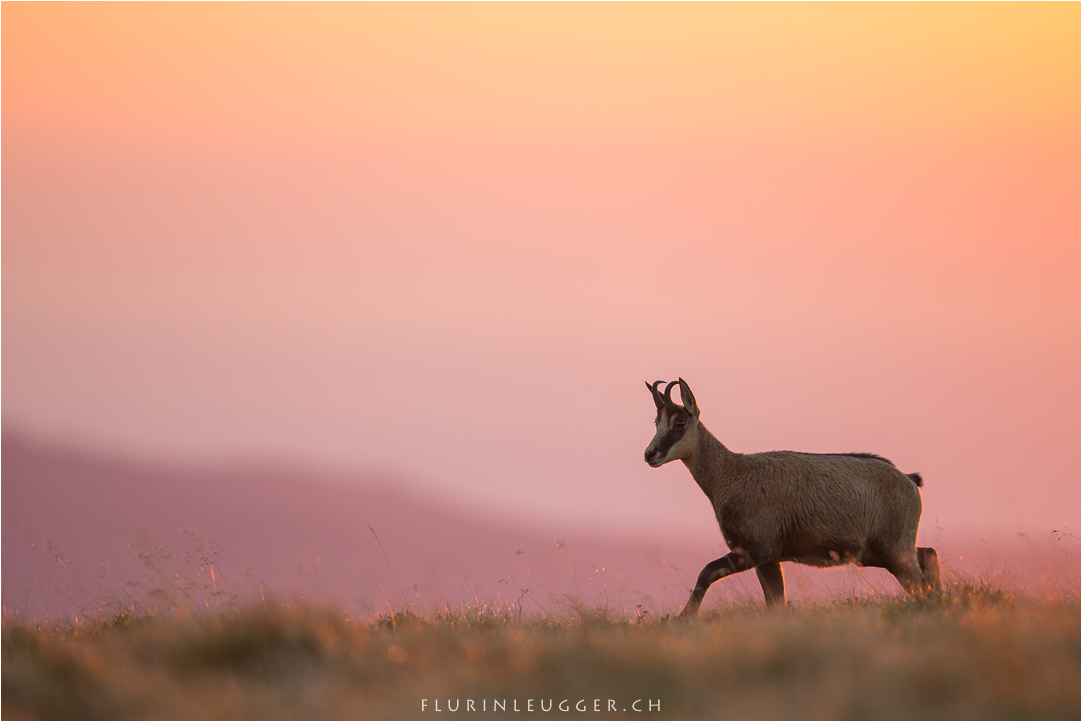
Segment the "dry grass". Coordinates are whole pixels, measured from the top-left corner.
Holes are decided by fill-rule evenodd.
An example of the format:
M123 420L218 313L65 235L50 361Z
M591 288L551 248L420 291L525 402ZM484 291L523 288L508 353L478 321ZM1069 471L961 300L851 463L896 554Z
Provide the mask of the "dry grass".
M178 612L51 626L6 620L2 631L2 711L4 718L254 718L583 717L606 718L1080 718L1080 608L1078 598L1030 600L985 584L956 584L938 601L890 597L843 600L830 605L767 610L757 605L732 606L688 623L675 619L627 618L604 609L570 608L556 617L523 617L515 606L457 608L421 617L404 613L356 621L339 612L305 605L259 606L209 614ZM506 709L492 712L493 700L506 700ZM660 710L648 710L649 699L660 703ZM631 711L635 699L646 712ZM611 698L617 712L606 712ZM569 712L558 709L568 699Z

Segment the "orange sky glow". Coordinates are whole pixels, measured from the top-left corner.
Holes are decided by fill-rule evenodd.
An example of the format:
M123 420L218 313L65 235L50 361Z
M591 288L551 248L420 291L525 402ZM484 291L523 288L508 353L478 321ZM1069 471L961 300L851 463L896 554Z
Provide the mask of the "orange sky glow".
M163 458L287 457L398 473L416 493L535 525L554 518L617 533L717 535L711 511L683 468L648 469L641 455L652 434L653 407L642 381L682 376L693 385L706 425L733 450L874 451L925 477L923 533L936 524L954 533L1078 531L1080 515L1080 11L1078 3L690 4L261 4L3 3L3 413L5 427Z

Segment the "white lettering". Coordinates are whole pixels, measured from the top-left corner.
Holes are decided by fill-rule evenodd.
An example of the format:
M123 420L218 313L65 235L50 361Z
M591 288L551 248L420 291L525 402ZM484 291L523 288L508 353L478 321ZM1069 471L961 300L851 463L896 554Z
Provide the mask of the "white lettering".
M527 712L532 712L534 711L533 704L534 700L529 698L528 703Z
M655 709L655 701L651 700L649 702L649 710L652 711ZM661 711L661 705L660 700L656 700L656 707L657 711Z
M474 700L468 698L467 703L467 707L466 711L475 711L474 702Z
M457 698L455 701L455 707L453 708L450 707L450 700L448 700L448 704L447 711L452 712L457 712L458 710L460 701Z
M633 702L632 707L633 711L637 712L641 712L642 710L637 707L637 706L641 700L642 699L638 699Z
M498 704L500 707L501 711L506 711L506 701L505 698L502 702L494 699L494 713Z
M570 710L569 700L565 699L560 703L559 708L560 711L566 712Z
M546 709L544 705L544 700L541 700L541 711L546 712L548 712L552 710L553 702L552 698L549 700L549 707Z
M513 711L516 712L520 712L520 711L517 706L517 698L513 700Z
M438 706L438 699L434 699L434 711L437 712L441 712L441 711Z
M576 710L583 712L587 711L585 700L579 700L576 704Z
M607 711L613 712L617 711L616 709L616 705L615 700L609 699L608 702L608 709Z
M425 711L426 707L427 700L426 699L422 699L421 704L422 711Z
M599 706L600 700L595 698L594 703L594 709L595 713L600 711Z

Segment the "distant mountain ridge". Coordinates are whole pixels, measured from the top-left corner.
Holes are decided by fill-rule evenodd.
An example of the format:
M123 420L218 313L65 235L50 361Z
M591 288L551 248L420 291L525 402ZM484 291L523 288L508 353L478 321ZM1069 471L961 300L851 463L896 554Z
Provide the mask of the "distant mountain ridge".
M199 592L227 591L249 600L265 594L313 596L361 612L416 604L426 608L464 600L533 599L542 606L576 601L677 606L709 550L684 550L684 557L670 557L657 547L638 548L602 539L582 539L557 530L550 535L465 516L394 492L387 483L357 475L308 472L297 466L171 467L34 442L7 432L2 440L2 479L4 605L7 610L47 616L145 599L155 587L167 592L171 584Z

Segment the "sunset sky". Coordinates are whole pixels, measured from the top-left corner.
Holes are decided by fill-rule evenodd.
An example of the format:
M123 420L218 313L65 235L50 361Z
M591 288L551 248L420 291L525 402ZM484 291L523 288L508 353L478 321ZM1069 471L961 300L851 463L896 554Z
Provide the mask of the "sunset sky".
M732 450L872 451L925 476L923 530L965 535L1080 529L1080 6L1076 3L697 4L144 4L3 3L2 10L2 318L4 431L153 459L202 463L272 458L356 470L397 483L414 495L537 528L559 521L592 530L664 538L718 536L709 506L681 464L651 471L641 457L653 433L654 406L642 382L683 376L695 391L704 423Z

